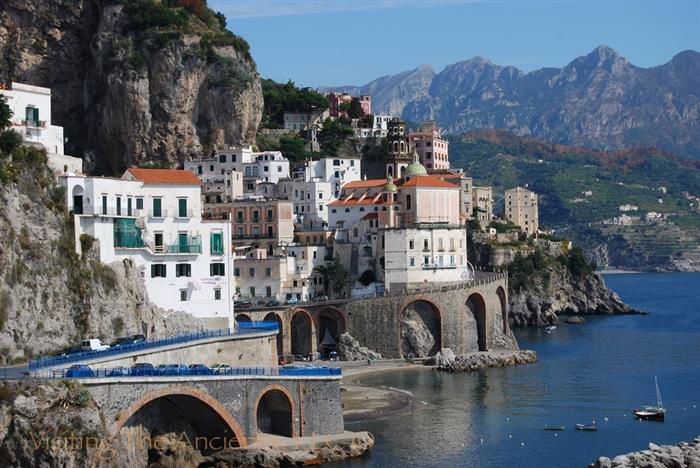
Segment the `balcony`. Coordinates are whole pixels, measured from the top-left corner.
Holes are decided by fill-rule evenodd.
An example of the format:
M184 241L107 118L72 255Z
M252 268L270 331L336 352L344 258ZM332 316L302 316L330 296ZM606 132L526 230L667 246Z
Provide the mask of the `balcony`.
M45 128L46 126L46 121L40 120L22 120L21 125L26 127Z
M151 219L162 219L167 217L167 213L168 213L166 209L163 209L159 210L149 210L148 213L148 217Z
M165 253L170 254L202 254L202 249L201 236L194 236L192 237L188 237L186 242L182 241L172 244L167 244L167 249Z
M450 264L443 265L431 264L423 264L422 267L423 270L429 270L456 269L457 267L456 265Z
M188 209L180 212L179 208L174 215L175 218L180 219L188 219L193 217L194 216L194 212L192 209Z

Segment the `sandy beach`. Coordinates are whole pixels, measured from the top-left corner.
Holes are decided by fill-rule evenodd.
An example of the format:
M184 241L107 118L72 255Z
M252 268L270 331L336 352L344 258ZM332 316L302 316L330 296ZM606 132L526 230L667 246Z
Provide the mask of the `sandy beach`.
M434 366L426 366L420 363L415 364L401 360L384 360L380 361L373 361L371 366L367 365L366 361L342 362L337 363L343 370L343 379L341 389L341 395L345 422L370 419L382 417L392 412L401 410L407 407L412 401L411 395L395 389L362 385L362 378L372 374L392 372L419 371L431 371Z

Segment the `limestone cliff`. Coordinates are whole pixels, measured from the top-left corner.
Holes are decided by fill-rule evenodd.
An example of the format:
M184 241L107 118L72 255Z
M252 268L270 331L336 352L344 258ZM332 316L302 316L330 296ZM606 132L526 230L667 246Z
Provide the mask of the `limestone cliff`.
M206 153L216 146L254 141L263 106L260 80L245 41L224 29L224 19L204 7L195 11L169 6L196 2L158 2L154 0L6 0L0 3L0 80L23 82L53 88L53 123L64 126L67 139L66 152L85 157L88 169L99 173L117 174L130 165L147 162L173 166L184 160Z
M560 314L627 314L636 312L623 302L616 293L606 287L602 277L598 274L592 273L577 277L564 267L552 265L539 274L533 275L532 281L529 285L511 289L509 296L509 312L511 322L517 325L534 325L539 326L559 323Z
M76 254L72 221L65 213L62 189L56 185L41 151L27 151L25 161L2 162L3 174L10 172L16 175L0 185L0 263L0 363L20 362L39 354L78 344L81 338L98 337L108 341L117 336L140 333L153 337L176 334L201 326L195 318L183 313L166 312L149 303L137 269L129 261L107 266L87 256L82 258ZM87 247L91 240L86 237L83 241Z

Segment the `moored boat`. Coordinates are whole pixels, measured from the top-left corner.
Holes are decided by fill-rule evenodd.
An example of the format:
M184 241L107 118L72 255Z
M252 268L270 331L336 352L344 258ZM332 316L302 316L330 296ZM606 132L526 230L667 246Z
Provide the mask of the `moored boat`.
M546 431L561 431L565 430L565 426L563 425L545 425L543 429Z
M581 431L597 431L597 425L596 423L593 423L589 424L577 424L575 425L575 429Z
M657 397L657 402L656 406L646 406L632 410L634 414L637 419L655 421L665 421L665 414L666 410L663 405L657 379L655 375L655 382Z

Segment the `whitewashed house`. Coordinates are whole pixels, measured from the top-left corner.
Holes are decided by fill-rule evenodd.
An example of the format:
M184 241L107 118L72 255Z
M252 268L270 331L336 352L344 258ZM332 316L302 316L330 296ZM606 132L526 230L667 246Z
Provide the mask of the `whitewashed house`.
M64 154L64 142L63 127L52 125L51 116L51 89L48 88L13 82L9 88L0 87L0 94L4 95L13 115L11 119L12 129L21 134L25 143L38 145L44 148L47 153L49 167L57 174L82 174L82 159Z
M142 169L130 168L119 178L93 177L66 175L60 178L66 189L68 209L74 214L76 250L81 251L80 237L85 234L97 239L100 261L107 263L129 259L140 267L149 299L158 306L167 309L182 310L200 318L229 317L233 292L228 281L231 273L230 226L226 221L202 220L201 181L189 171L164 169Z

